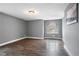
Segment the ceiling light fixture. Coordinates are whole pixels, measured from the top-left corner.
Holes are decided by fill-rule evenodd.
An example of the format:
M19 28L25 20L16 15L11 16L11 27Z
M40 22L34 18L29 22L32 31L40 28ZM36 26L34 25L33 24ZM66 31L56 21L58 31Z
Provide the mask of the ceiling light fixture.
M25 10L24 13L31 16L36 15L40 14L39 13L38 10L37 10L33 8L31 9Z

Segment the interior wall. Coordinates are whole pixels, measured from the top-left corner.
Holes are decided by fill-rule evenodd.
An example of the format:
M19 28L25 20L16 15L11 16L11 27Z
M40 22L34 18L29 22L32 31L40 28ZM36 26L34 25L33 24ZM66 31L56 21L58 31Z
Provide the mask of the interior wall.
M8 15L3 13L0 13L0 44L6 42L14 40L18 38L25 37L27 36L27 22L14 17Z
M45 20L44 23L44 29L45 27L44 32L44 37L48 37L58 39L62 38L62 19L58 19L56 20ZM58 31L58 33L56 33L48 34L46 30L48 25L52 23L55 23L57 27L56 28Z
M79 3L78 6L78 23L73 24L69 25L66 24L66 18L67 14L66 16L67 10L69 10L72 6L74 4L69 4L65 11L65 16L63 20L63 39L65 46L65 47L69 54L75 56L79 56Z
M44 20L34 20L32 21L28 21L28 36L33 37L38 37L43 38L44 36Z

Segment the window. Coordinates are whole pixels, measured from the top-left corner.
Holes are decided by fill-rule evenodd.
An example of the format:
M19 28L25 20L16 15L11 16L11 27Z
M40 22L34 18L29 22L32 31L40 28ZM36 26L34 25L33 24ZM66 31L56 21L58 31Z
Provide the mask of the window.
M50 23L48 24L46 30L47 28L47 34L57 34L58 33L57 24L55 23Z

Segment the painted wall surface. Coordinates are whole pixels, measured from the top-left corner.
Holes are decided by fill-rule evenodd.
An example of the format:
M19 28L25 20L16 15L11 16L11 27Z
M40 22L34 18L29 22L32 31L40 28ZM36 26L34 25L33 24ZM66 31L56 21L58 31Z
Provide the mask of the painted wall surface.
M26 37L27 35L27 22L14 17L8 15L3 13L0 13L0 44L6 42L17 39L17 38Z
M65 11L65 16L63 20L63 39L65 46L66 50L70 53L69 54L77 56L79 56L79 14L78 17L78 23L73 24L69 25L66 24L66 15L67 9L68 11L70 7L71 8L73 4L69 4ZM79 3L78 5L78 15L79 13Z
M28 21L28 36L33 37L39 37L43 38L44 36L44 21L42 20L34 20L32 21Z
M62 19L57 19L59 20L45 20L44 23L44 35L45 37L58 38L62 38ZM57 27L56 28L58 33L56 33L48 34L46 30L48 25L51 23L55 23Z

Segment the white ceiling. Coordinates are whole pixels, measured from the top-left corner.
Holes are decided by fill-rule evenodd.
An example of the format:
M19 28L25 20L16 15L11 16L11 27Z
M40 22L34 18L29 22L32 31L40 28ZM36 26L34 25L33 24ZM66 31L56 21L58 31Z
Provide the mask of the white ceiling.
M62 18L64 15L64 11L68 4L66 3L0 3L0 12L3 12L16 17L26 20L30 20L41 19L45 20L56 19ZM37 10L38 12L39 10L39 15L31 16L30 16L26 14L24 14L24 11L30 9L33 8Z

